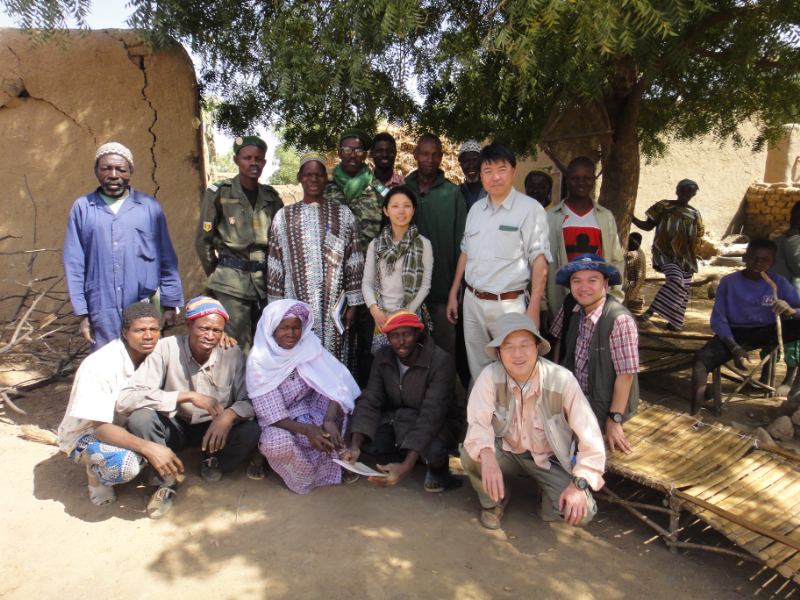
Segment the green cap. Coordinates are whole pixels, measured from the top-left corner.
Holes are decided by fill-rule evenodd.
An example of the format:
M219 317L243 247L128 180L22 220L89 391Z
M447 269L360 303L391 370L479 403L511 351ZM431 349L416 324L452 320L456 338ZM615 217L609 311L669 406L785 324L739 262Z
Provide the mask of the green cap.
M372 138L367 132L361 129L355 128L351 128L342 132L339 139L340 145L344 139L351 138L356 138L362 141L365 150L370 150L371 146Z
M545 168L536 168L532 170L526 175L525 182L532 176L537 175L541 176L549 180L550 186L552 187L554 183L553 177L549 170L549 166Z
M254 145L261 148L266 152L267 150L267 145L265 141L259 137L255 136L240 136L235 139L233 147L234 154L237 154L240 148L250 145Z

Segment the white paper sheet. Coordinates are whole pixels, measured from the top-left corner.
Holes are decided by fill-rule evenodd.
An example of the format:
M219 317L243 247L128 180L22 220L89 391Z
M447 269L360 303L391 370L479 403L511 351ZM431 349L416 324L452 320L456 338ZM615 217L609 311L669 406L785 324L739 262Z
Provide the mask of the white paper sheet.
M338 459L333 459L333 461L342 467L357 474L367 476L365 477L376 476L386 477L387 474L374 470L360 462L356 462L355 465L351 465L349 462Z

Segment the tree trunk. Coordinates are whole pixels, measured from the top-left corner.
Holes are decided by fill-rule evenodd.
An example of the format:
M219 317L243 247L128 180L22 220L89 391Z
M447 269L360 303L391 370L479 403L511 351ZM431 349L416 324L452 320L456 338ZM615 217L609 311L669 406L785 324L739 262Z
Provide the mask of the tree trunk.
M613 132L613 142L610 152L602 158L602 180L598 202L610 210L615 216L620 239L623 249L627 248L627 240L637 196L640 170L640 161L638 131L638 120L642 96L639 86L634 86L626 95L609 100L605 104Z

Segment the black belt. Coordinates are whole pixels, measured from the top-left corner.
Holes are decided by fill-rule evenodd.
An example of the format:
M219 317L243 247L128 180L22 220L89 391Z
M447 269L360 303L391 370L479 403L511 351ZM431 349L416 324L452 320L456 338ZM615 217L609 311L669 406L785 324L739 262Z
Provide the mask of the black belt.
M255 272L265 270L267 264L265 260L259 261L250 261L226 255L220 255L218 258L218 264L227 267L239 269L243 271Z

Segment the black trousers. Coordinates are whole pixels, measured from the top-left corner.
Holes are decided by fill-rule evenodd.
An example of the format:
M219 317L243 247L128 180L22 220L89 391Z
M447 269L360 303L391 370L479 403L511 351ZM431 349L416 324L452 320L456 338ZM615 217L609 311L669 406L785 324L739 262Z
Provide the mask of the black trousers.
M391 423L385 423L376 430L375 438L370 445L363 448L364 452L376 458L379 463L384 459L388 459L407 454L406 450L398 448L394 428ZM426 463L430 472L437 474L447 473L449 469L449 453L452 448L447 448L437 435L432 442L426 457L422 457Z
M778 345L776 323L761 327L745 328L730 328L734 339L739 346L746 350L759 349ZM732 355L726 344L716 335L694 354L693 362L704 364L708 372L719 366L732 359ZM791 320L782 320L783 343L788 343L800 340L800 320L793 319Z
M165 414L148 409L138 409L131 413L126 424L127 431L140 438L165 446L177 453L189 448L200 447L204 436L212 421L195 424L176 418L170 418ZM261 431L256 420L242 420L234 423L228 435L224 448L215 453L220 468L225 474L234 471L237 465L244 460L257 445ZM212 456L209 452L204 452L204 458Z

